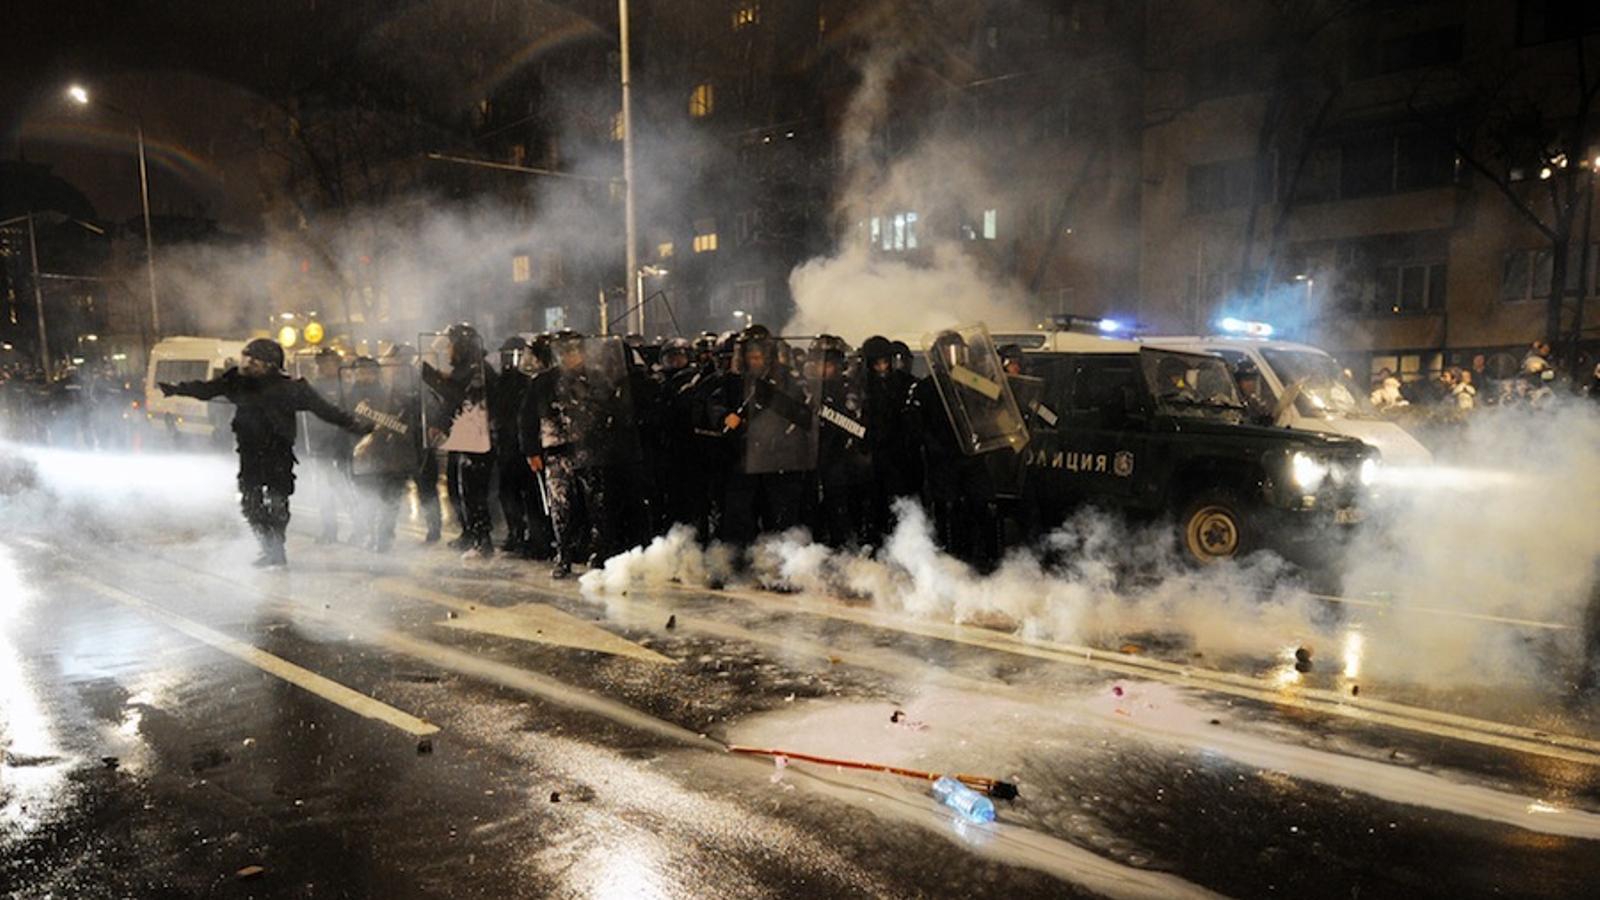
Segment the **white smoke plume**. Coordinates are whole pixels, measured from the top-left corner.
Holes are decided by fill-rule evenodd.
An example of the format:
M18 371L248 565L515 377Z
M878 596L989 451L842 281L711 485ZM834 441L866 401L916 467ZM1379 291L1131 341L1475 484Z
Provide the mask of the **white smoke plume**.
M937 549L926 514L914 501L900 501L896 529L877 550L842 551L815 544L804 530L766 536L751 549L743 583L818 596L866 599L882 610L931 621L974 624L1036 638L1115 649L1128 641L1259 666L1299 646L1315 650L1320 671L1442 689L1479 686L1561 692L1585 662L1600 550L1600 409L1575 401L1545 410L1484 411L1455 435L1451 461L1431 470L1390 472L1373 521L1350 547L1338 572L1343 586L1339 596L1313 594L1299 571L1267 552L1236 563L1197 569L1182 563L1168 523L1135 529L1104 513L1081 512L1031 548L1014 550L992 574L982 574ZM614 558L582 579L583 590L597 597L674 584L721 586L734 578L729 548L702 549L682 527L644 548Z
M1032 327L1037 315L1021 287L986 272L953 236L958 225L995 202L999 190L986 176L981 152L966 135L938 130L904 153L885 159L879 148L891 114L894 80L907 51L905 44L891 39L867 55L861 66L861 80L841 122L838 142L842 167L837 186L836 215L848 226L835 253L800 264L789 277L796 310L783 332L797 334L831 332L857 342L875 333L911 338L955 323L981 320L994 328ZM880 246L886 241L901 256L916 250L916 262L880 253L872 246L874 220Z

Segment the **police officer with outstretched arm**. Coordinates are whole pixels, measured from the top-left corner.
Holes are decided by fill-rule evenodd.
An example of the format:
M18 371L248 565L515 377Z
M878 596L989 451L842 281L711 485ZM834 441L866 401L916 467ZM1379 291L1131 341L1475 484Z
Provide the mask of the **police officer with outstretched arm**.
M259 567L286 567L285 537L290 515L289 498L294 489L296 413L303 411L358 435L371 431L371 425L361 423L322 397L303 379L290 378L283 372L284 352L279 343L260 337L248 343L242 351L243 363L212 380L157 384L164 396L180 395L205 400L224 398L237 407L232 424L240 460L238 479L243 514L258 539L262 552L254 564Z

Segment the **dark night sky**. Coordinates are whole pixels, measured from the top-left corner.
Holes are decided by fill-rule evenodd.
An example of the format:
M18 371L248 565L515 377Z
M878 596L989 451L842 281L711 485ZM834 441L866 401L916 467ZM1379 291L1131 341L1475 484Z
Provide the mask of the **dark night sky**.
M265 98L315 76L320 63L350 53L364 34L411 4L348 0L165 0L139 3L63 0L19 3L5 14L6 47L0 54L0 158L45 162L85 192L103 218L127 219L140 213L133 121L110 111L79 108L65 101L64 86L81 81L98 98L145 118L153 212L211 216L234 228L251 228L259 212L260 168L251 122Z

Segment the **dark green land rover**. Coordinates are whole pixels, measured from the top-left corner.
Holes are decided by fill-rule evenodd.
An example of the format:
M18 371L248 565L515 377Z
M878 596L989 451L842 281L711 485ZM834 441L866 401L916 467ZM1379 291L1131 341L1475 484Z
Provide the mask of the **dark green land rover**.
M1018 400L1027 410L1030 441L1022 451L1027 495L1047 527L1060 523L1074 508L1085 505L1120 510L1131 518L1176 520L1182 548L1195 561L1208 564L1267 548L1297 562L1324 563L1366 514L1379 466L1377 453L1359 439L1265 426L1243 404L1228 366L1220 357L1165 349L1068 331L996 336L996 343L1022 343L1027 387Z

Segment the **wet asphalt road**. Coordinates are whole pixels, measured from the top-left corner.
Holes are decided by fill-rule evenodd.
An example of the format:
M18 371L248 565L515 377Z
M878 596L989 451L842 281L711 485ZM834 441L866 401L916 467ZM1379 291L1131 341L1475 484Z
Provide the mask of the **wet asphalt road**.
M420 546L412 523L390 557L309 541L312 515L298 508L288 573L251 570L252 546L236 533L208 537L177 526L74 535L14 516L0 539L0 895L22 897L351 897L1292 896L1592 896L1600 883L1600 731L1587 711L1551 697L1431 696L1370 683L1359 697L1329 673L1286 684L1277 659L1197 660L1174 648L1065 646L886 614L838 599L676 586L597 598L518 560L464 563L445 548ZM730 742L992 776L1020 786L993 827L959 824L915 780L727 753Z

